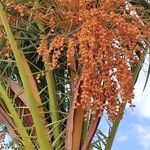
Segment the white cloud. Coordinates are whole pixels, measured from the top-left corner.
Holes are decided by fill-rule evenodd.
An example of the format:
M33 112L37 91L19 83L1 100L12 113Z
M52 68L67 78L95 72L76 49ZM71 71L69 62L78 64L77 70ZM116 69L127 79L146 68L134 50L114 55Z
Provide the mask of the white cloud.
M144 125L138 124L134 126L134 131L136 139L137 138L139 146L140 144L142 149L143 150L150 150L150 126L148 126Z
M150 119L150 107L149 109L150 103L150 77L149 79L145 90L143 94L143 90L146 78L146 73L148 69L148 65L145 65L148 64L149 58L149 57L145 60L145 64L143 65L142 71L141 71L137 82L135 86L135 100L134 98L133 103L135 103L136 107L134 113L138 116L143 118Z
M132 111L132 115L133 114L137 116L138 121L142 122L138 124L134 124L133 129L131 132L133 133L135 138L137 139L138 143L138 145L141 145L141 148L138 149L143 150L150 150L150 125L146 125L148 124L146 123L150 121L150 87L150 76L146 88L143 94L144 83L145 85L146 76L145 71L149 70L145 64L143 68L145 70L140 72L140 75L137 82L135 86L135 97L134 101L133 101L136 106L133 113ZM146 60L145 63L147 63ZM144 122L145 120L145 124Z
M125 135L120 135L119 137L118 135L117 141L120 142L124 142L128 140L128 137Z
M142 84L137 84L135 92L137 98L135 100L136 107L135 110L136 116L137 114L140 118L141 117L145 118L150 119L150 107L149 109L150 103L150 91L149 93L150 87L150 78L147 84L147 87L144 93L142 94L141 92L143 88L141 87L143 86L139 86ZM143 80L139 81L142 82L142 81Z

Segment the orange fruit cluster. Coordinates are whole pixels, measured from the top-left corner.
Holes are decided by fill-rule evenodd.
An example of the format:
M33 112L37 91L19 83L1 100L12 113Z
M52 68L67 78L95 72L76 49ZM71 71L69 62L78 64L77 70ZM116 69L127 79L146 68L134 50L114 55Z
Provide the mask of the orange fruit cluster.
M43 38L40 42L37 51L42 57L45 64L48 64L48 68L51 70L55 69L59 67L59 59L61 56L63 51L67 49L66 54L68 67L74 62L74 59L78 66L76 67L80 69L77 75L76 81L81 80L80 94L80 98L75 101L74 105L77 109L81 108L85 110L85 118L90 112L93 116L98 113L100 117L105 109L111 122L122 116L122 104L128 102L132 104L132 100L134 97L134 86L133 79L131 75L131 71L132 65L138 63L140 57L136 54L143 52L140 46L145 40L148 40L150 33L149 24L144 25L143 14L140 15L136 13L137 9L124 0L80 0L76 1L70 0L63 0L59 1L61 6L58 11L56 6L47 5L43 0L39 8L33 4L28 4L32 7L27 7L23 4L16 5L9 0L6 0L7 7L12 7L19 12L22 17L24 16L25 9L33 11L31 16L29 12L28 15L32 21L36 20L40 21L45 28L47 33L50 35ZM60 19L65 17L65 20Z
M58 64L58 60L61 54L61 50L64 46L64 40L67 44L67 62L69 66L71 64L73 59L77 59L79 65L81 70L80 77L81 83L80 100L76 100L74 104L76 108L81 108L85 110L85 116L90 112L93 116L98 113L100 117L105 109L108 115L108 118L113 121L122 116L121 105L127 102L132 103L132 99L134 98L134 85L133 80L131 74L131 68L133 63L138 63L139 57L137 56L137 52L143 52L138 44L143 41L147 38L149 34L145 33L144 28L145 26L138 15L135 12L131 6L124 0L91 0L79 0L78 3L71 0L68 1L62 1L62 7L63 5L66 11L64 13L66 17L72 24L70 31L72 31L72 35L61 35L56 37L50 44L51 50L48 52L51 56L52 69L57 68ZM75 58L75 54L77 54L78 58ZM52 54L51 52L52 48L54 50Z
M56 36L56 38L55 36L53 40L49 45L47 38L43 38L40 42L40 44L37 50L38 53L40 53L38 54L42 56L43 60L44 63L47 64L48 64L48 68L51 70L55 69L59 67L58 60L60 58L61 54L62 50L63 52L64 44L65 40L63 36Z

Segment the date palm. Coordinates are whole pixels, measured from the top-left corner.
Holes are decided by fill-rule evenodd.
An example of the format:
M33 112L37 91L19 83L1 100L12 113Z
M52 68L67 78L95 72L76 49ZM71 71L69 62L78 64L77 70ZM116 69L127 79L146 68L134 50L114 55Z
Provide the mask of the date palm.
M100 149L110 150L111 148L125 107L128 102L132 105L133 91L133 84L135 84L147 53L149 45L149 14L148 10L150 6L148 1L143 0L126 2L121 0L117 1L100 1L96 0L78 3L72 0L68 1L45 0L25 1L24 0L16 1L3 0L0 4L0 14L1 22L0 27L1 31L0 42L0 74L0 121L6 125L13 140L18 144L21 149L40 149L44 150L55 149L59 150L63 149L72 150L76 150L80 149L84 150L97 148ZM109 121L112 125L107 136L98 127L105 110L107 112ZM97 137L95 142L91 142L96 132ZM144 10L138 7L143 6ZM147 77L149 77L149 71Z

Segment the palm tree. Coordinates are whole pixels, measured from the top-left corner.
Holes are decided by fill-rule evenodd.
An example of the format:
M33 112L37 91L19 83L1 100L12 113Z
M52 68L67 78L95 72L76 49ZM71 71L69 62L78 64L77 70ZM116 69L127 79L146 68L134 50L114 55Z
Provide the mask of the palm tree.
M82 0L78 2L74 1L40 0L36 0L32 1L28 0L4 0L0 2L0 61L0 121L6 125L9 133L14 141L22 149L38 149L45 150L54 149L59 150L63 149L70 150L76 150L80 149L84 150L96 148L101 149L110 150L112 146L116 133L126 105L128 102L132 107L133 91L133 87L136 82L148 50L149 44L149 14L148 10L150 6L149 2L145 0L134 1L114 0L101 1L97 0L87 1ZM105 135L98 126L102 121L103 112L107 112L108 120L108 126L111 124L108 135ZM96 140L92 141L94 135L97 135ZM149 70L145 86L146 86L150 71ZM140 9L142 5L144 9Z

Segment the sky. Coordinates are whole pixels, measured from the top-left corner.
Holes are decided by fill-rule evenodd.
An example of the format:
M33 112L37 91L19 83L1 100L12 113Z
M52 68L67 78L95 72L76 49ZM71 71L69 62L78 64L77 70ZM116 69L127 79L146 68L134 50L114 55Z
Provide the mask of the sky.
M145 91L143 93L143 89L146 77L146 73L148 68L147 62L148 64L148 58L147 58L141 72L138 80L135 86L135 98L133 101L133 102L136 106L133 111L131 108L127 107L125 112L123 120L122 120L113 145L112 150L150 150L150 77Z

